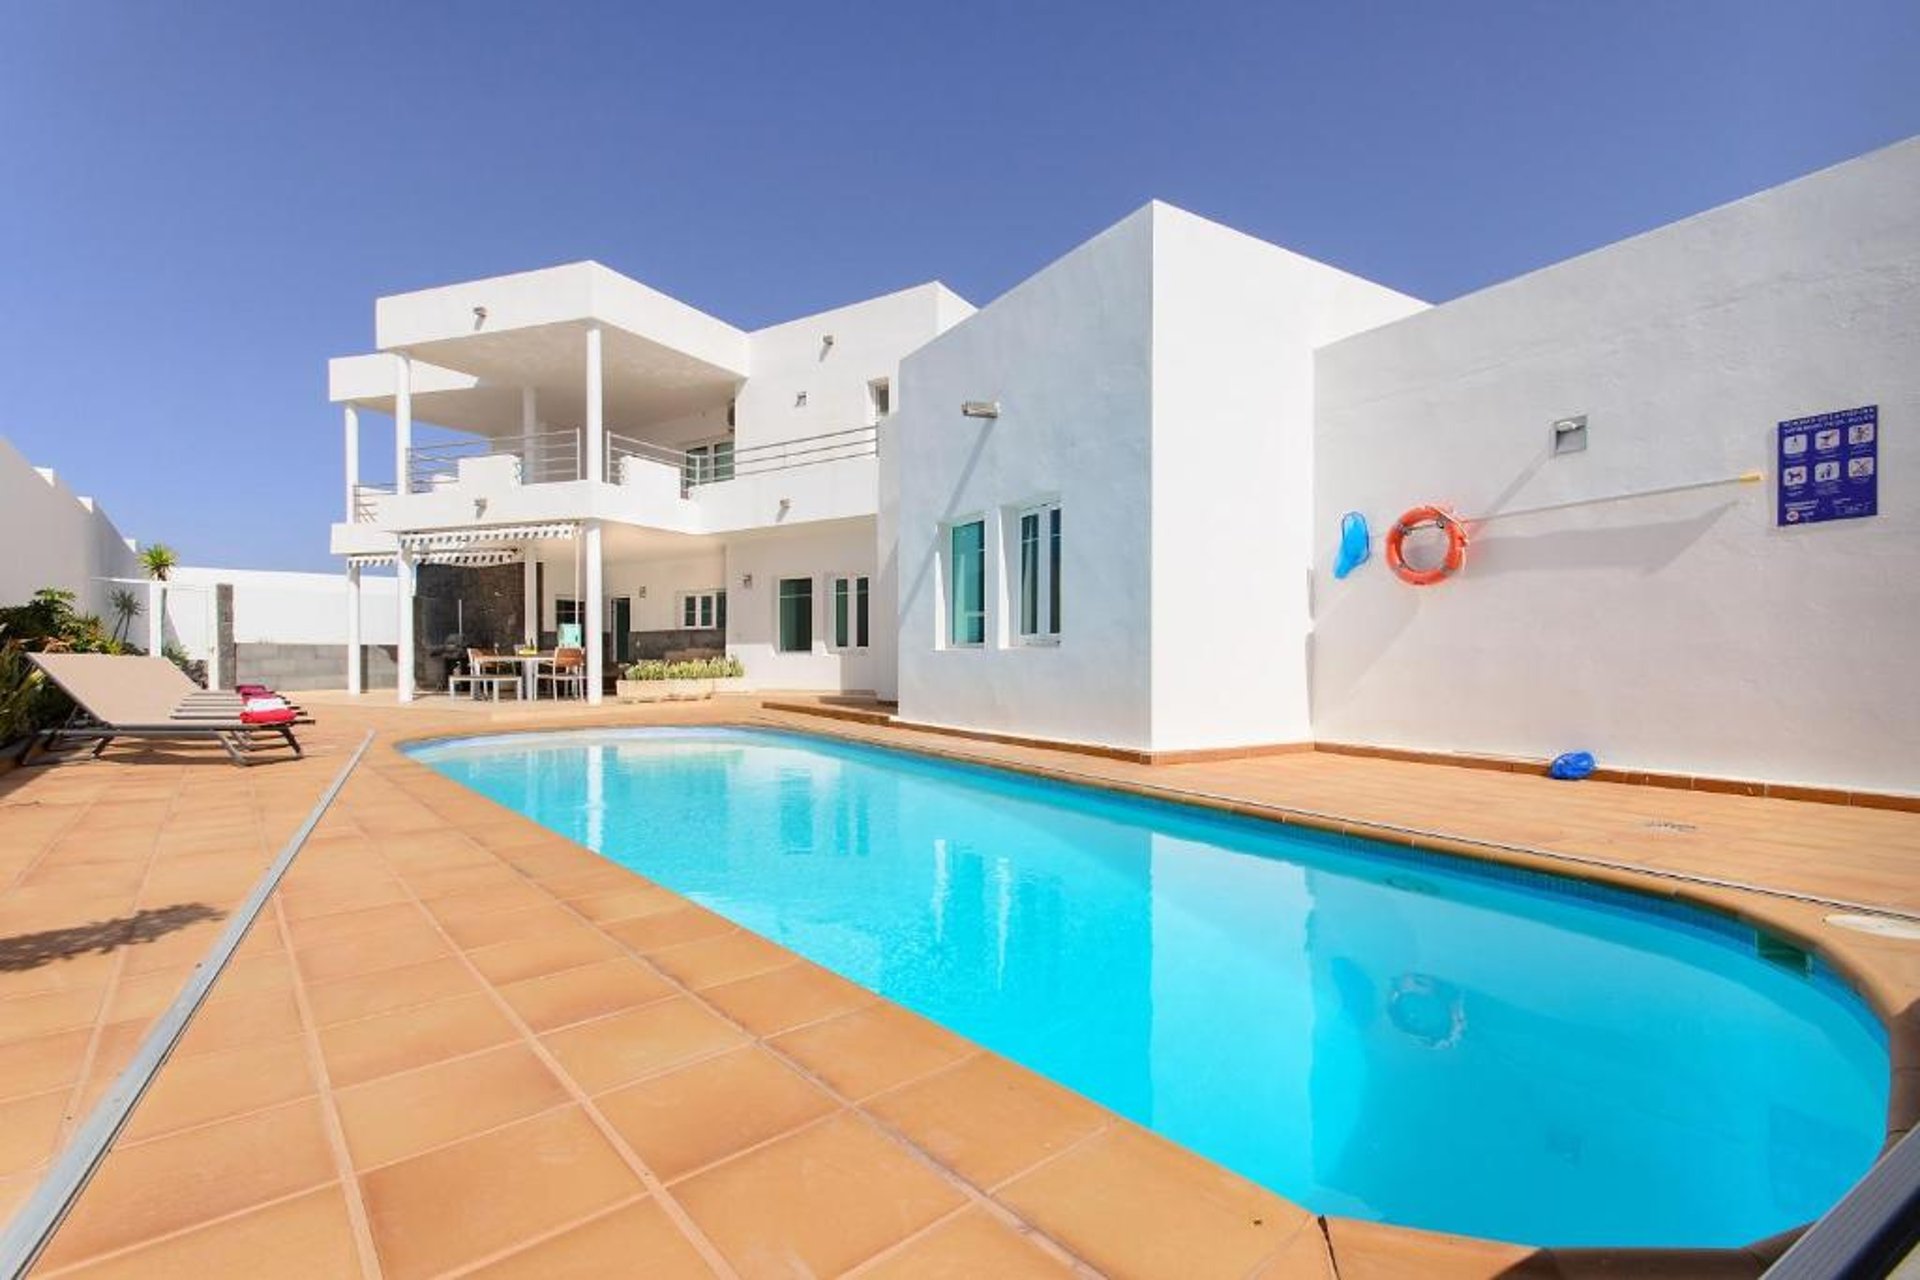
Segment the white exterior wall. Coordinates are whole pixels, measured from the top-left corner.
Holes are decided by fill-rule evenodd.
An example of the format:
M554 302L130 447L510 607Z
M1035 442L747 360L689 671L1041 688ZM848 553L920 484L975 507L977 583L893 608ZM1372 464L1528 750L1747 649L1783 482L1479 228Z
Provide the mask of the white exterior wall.
M971 310L963 301L939 284L927 284L756 331L750 335L751 375L740 390L736 404L737 449L862 427L873 422L867 386L873 379L888 379L897 394L899 361Z
M1015 289L904 365L909 404L897 421L887 472L901 488L896 509L882 493L882 559L896 540L903 605L898 657L902 716L910 720L1160 752L1307 740L1311 734L1306 663L1311 541L1312 349L1322 341L1406 315L1424 304L1163 204L1152 204ZM1020 508L1057 497L1063 514L1062 633L1058 646L1022 644L1013 607ZM988 513L989 643L985 651L944 650L943 524L970 512ZM958 405L965 399L1000 399L998 422L962 419Z
M898 513L880 555L896 554L898 593L898 693L902 718L912 721L1143 749L1150 744L1149 632L1152 213L1144 209L1069 253L913 355L901 367L900 400L885 446L897 448ZM1062 502L1064 634L1058 647L1011 644L1007 591L996 570L1002 559L1001 515L1048 496ZM988 643L983 649L947 648L943 576L945 525L974 515L987 517ZM998 420L965 419L959 409L966 400L999 400Z
M873 520L863 519L814 525L776 533L752 534L727 542L725 580L728 593L728 652L745 664L745 688L783 690L870 691L875 686L872 651L836 651L830 646L830 577L841 574L874 576L875 536ZM813 582L813 645L811 653L777 653L778 579L808 576ZM870 584L870 634L885 622L875 607ZM749 574L753 585L742 585Z
M1321 740L1535 756L1582 748L1619 767L1906 792L1920 791L1920 693L1912 647L1920 628L1920 306L1920 142L1909 142L1330 347L1318 359L1314 726ZM1437 588L1406 587L1376 559L1342 583L1330 575L1341 512L1365 512L1379 538L1401 510L1433 500L1473 515L1765 469L1768 482L1496 522L1473 538L1464 573ZM1881 409L1879 516L1786 530L1774 527L1772 458L1777 421L1870 403ZM1548 459L1549 423L1577 412L1590 415L1589 451Z
M8 549L0 558L0 605L22 605L40 588L53 587L75 592L77 608L99 615L111 629L114 622L107 598L114 585L101 579L145 577L136 554L107 515L89 498L80 496L53 473L39 471L4 438L0 436L0 545ZM145 620L133 621L134 640L144 644ZM135 587L144 609L147 594Z
M726 569L724 553L718 548L693 555L632 560L609 556L604 563L603 586L609 598L624 596L632 599L632 629L638 631L679 630L683 625L677 602L685 594L724 588ZM545 605L548 615L546 629L553 630L551 601ZM572 573L570 562L562 562L561 572ZM610 606L605 616L611 630L612 614ZM643 599L638 594L643 587L647 593Z
M234 588L234 639L237 644L265 643L339 645L347 644L346 603L348 588L345 574L224 569L215 567L179 566L170 575L166 612L169 632L194 659L207 659L212 648L214 620L214 586L230 582ZM388 647L398 642L394 577L362 572L362 644ZM143 621L135 621L136 637Z
M1321 344L1413 313L1425 304L1176 208L1155 204L1153 214L1152 747L1162 751L1305 742L1312 738L1308 688L1309 578L1313 561L1313 348Z

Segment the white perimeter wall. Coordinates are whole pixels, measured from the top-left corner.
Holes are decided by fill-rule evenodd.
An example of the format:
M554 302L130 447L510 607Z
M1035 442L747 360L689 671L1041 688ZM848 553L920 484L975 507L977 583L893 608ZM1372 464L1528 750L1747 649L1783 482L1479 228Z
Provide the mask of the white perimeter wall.
M1149 596L1152 211L1144 208L1052 264L902 362L900 403L883 444L885 470L897 476L898 500L881 553L897 562L899 714L912 721L1143 749L1150 744ZM1057 648L1020 645L1001 574L1006 536L1021 505L1051 497L1062 503L1064 634ZM947 523L977 516L987 519L988 644L979 650L946 647L942 544ZM966 400L999 400L998 421L964 418L959 407Z
M1176 208L1156 203L1153 213L1152 746L1161 751L1309 741L1312 734L1308 693L1309 577L1313 560L1313 348L1407 315L1426 304Z
M193 658L207 658L212 646L214 585L227 582L234 586L234 639L239 644L265 643L343 645L347 643L347 580L344 570L336 574L229 569L181 565L170 574L166 607L168 632ZM397 643L398 625L394 577L369 570L361 574L363 644L389 646ZM133 623L134 641L144 644L146 620L144 616Z
M0 605L21 605L43 586L74 591L80 609L100 615L110 628L114 624L107 598L112 585L99 580L108 577L144 577L136 556L107 515L57 477L41 473L4 438L0 436L0 549ZM144 619L134 619L135 641L144 641Z
M1537 756L1584 747L1615 766L1905 792L1920 791L1920 683L1913 649L1920 621L1920 142L1910 142L1467 298L1324 350L1318 364L1314 729L1321 740ZM1330 579L1339 517L1348 508L1366 513L1378 537L1402 509L1433 500L1472 515L1728 475L1763 468L1767 483L1500 521L1475 537L1464 574L1441 586L1417 590L1394 581L1377 558L1343 583ZM1786 530L1774 527L1772 462L1777 421L1867 404L1880 406L1879 516ZM1549 423L1576 412L1590 415L1589 451L1548 460Z
M728 592L728 652L746 665L745 688L777 690L871 691L875 684L873 651L833 650L830 642L830 576L875 575L875 527L871 517L814 524L730 540L726 547L725 575ZM778 579L808 577L813 583L813 648L809 653L777 653ZM876 609L870 581L870 636L884 625L883 615ZM752 587L742 585L747 574L752 576Z

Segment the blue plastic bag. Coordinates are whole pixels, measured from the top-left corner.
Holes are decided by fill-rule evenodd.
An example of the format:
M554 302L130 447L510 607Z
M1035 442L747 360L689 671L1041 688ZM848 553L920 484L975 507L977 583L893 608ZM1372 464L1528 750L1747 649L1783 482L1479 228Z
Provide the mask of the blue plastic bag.
M1370 533L1365 517L1357 511L1350 511L1342 517L1340 542L1333 574L1337 580L1343 579L1370 557Z
M1593 773L1596 767L1595 757L1590 752L1580 751L1561 754L1551 762L1549 773L1551 777L1560 780L1581 780Z

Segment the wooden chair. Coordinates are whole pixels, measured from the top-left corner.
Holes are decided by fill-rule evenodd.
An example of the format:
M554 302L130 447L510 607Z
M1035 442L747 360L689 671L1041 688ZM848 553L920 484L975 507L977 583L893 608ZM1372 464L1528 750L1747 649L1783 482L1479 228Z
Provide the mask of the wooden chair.
M563 689L572 690L571 696L584 697L587 691L587 674L584 648L564 647L556 649L552 659L541 667L536 678L536 692L540 686L552 685L555 697L559 697Z

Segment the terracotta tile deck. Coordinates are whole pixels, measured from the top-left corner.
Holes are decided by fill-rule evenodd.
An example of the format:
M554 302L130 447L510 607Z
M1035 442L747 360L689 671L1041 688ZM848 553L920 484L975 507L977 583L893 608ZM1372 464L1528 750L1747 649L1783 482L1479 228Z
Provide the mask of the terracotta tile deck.
M1815 944L1852 974L1893 1024L1898 1082L1890 1132L1905 1130L1920 1094L1912 1009L1920 992L1920 945L1836 931L1803 893L1920 912L1920 815L1614 784L1566 785L1510 774L1315 753L1157 767L762 711L747 699L690 708L488 709L319 697L309 759L241 771L216 752L111 751L104 760L0 774L0 1215L22 1200L368 727L380 734L36 1269L36 1275L945 1276L1333 1277L1645 1274L1654 1259L1556 1254L1314 1216L446 781L393 749L407 736L541 723L750 720L1213 798L1217 804L1311 812L1336 825L1382 823L1434 833L1420 842L1483 841L1754 884L1771 894L1593 868L1585 872L1732 909ZM1675 1275L1756 1275L1758 1252L1668 1257ZM1533 862L1530 854L1473 846L1477 854Z

